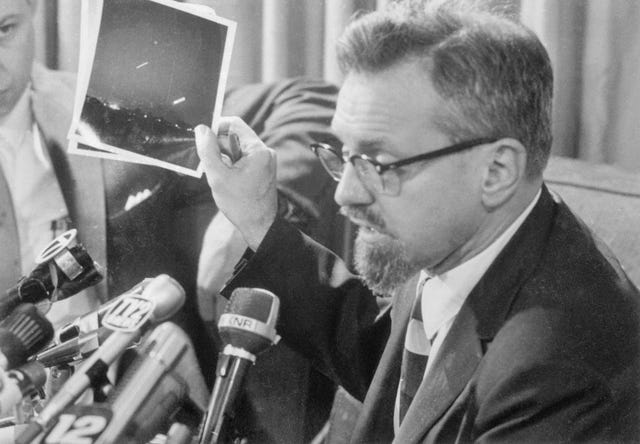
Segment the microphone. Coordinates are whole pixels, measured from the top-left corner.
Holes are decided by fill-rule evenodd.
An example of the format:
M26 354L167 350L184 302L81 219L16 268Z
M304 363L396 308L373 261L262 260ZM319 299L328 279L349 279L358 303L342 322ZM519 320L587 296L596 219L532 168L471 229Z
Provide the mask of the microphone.
M163 321L174 315L185 302L185 292L179 283L167 275L159 275L150 282L140 295L128 295L112 307L103 319L103 326L115 330L96 351L84 361L76 371L50 400L40 413L16 440L16 444L28 444L42 432L47 429L51 421L93 384L101 380L108 368L126 349L139 340L143 333L149 326Z
M35 358L48 367L72 363L85 358L99 347L114 330L103 327L103 319L110 310L123 299L131 295L140 295L153 279L146 278L127 291L90 312L77 318L56 331L57 343L38 354ZM156 292L149 296L155 298Z
M225 346L221 353L216 372L216 379L208 407L200 429L198 444L217 443L225 416L229 411L237 396L245 373L249 365L255 363L255 356L280 340L275 330L279 309L279 299L272 293L264 289L252 288L238 288L233 291L224 313L220 317L218 325L220 337Z
M102 326L102 320L105 314L121 299L131 294L141 294L144 289L153 279L151 278L146 278L124 293L104 303L96 309L77 318L61 327L56 332L55 337L56 343L63 343L69 340L94 331L98 329Z
M138 355L114 390L108 397L107 401L111 408L112 417L105 429L95 442L97 444L113 444L123 442L147 442L165 428L169 421L185 404L186 399L190 408L196 415L196 419L191 421L195 430L206 407L208 392L204 379L200 371L192 343L184 331L171 322L165 322L149 333L136 351Z
M0 378L0 418L9 415L11 411L24 397L32 394L43 387L46 381L46 375L44 366L36 361L31 361L21 366L9 371Z
M37 266L29 275L21 278L17 284L0 297L0 320L6 316L21 303L30 303L35 304L45 301L53 302L64 299L100 282L103 277L100 266L91 258L84 247L80 244L73 245L78 230L72 229L55 238L40 254L36 259Z
M111 334L114 331L105 327L101 327L93 331L79 336L50 347L35 355L35 359L42 363L46 367L50 367L73 364L84 359L100 347Z
M178 422L174 422L171 426L166 436L165 444L191 444L193 437L191 431L187 425Z
M8 370L23 364L30 356L38 351L46 345L53 338L53 328L51 324L41 312L33 304L21 304L7 317L0 322L0 369Z

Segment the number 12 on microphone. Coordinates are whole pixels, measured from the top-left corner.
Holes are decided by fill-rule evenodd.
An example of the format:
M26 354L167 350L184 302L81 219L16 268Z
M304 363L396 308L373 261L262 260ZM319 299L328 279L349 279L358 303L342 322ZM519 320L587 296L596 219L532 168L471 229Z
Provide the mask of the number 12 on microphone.
M111 419L112 413L110 409L103 406L79 405L74 405L59 416L56 423L53 427L44 437L43 444L93 444L98 437L104 430Z

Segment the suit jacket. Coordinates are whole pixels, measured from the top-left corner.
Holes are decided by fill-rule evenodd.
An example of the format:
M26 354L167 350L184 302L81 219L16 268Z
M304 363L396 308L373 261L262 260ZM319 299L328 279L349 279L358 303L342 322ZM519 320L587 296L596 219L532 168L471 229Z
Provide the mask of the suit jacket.
M422 382L395 438L393 431L393 411L399 379L403 343L416 284L411 281L388 302L377 300L360 282L351 278L335 283L316 272L317 265L328 253L281 220L276 221L253 257L243 263L223 293L227 295L238 286L267 288L281 297L281 319L277 328L285 340L308 355L327 373L364 404L353 433L352 442L372 443L383 442L549 442L564 441L637 442L640 438L640 296L607 248L557 199L544 187L541 198L526 220L469 295L450 330L427 378Z
M216 209L205 179L199 180L156 167L80 156L68 155L64 148L49 144L52 162L65 199L72 222L78 230L78 237L92 257L106 269L106 280L90 290L97 301L104 301L125 291L144 278L166 273L178 280L186 290L187 302L173 320L187 332L193 342L205 378L210 385L214 377L218 349L213 338L208 336L198 313L195 296L197 264L203 234ZM293 79L266 85L250 85L228 90L226 95L222 115L239 115L251 126L265 143L278 151L279 185L289 198L287 212L303 230L321 237L326 224L336 213L332 198L333 181L328 177L311 151L307 147L311 141L329 138L328 129L335 105L336 87L320 82ZM20 278L19 249L15 241L17 235L10 196L2 179L0 187L0 240L7 240L0 269L3 286L9 287ZM304 415L304 406L297 411L282 412L282 417L297 418ZM143 196L134 207L124 209L131 196ZM300 405L310 395L306 392L295 394ZM308 379L307 373L296 376L302 379ZM196 156L194 148L190 154Z

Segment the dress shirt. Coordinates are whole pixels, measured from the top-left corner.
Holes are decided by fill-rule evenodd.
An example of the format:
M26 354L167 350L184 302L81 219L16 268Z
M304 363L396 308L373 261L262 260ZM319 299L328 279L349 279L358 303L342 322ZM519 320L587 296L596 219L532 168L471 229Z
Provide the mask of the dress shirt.
M52 223L67 217L67 209L48 155L41 142L41 136L33 121L30 106L30 92L27 88L12 111L0 121L0 136L3 140L0 150L0 162L12 195L20 243L21 267L23 274L31 272L35 265L34 260L40 252L58 233L52 230Z
M540 189L530 203L511 225L486 248L475 256L452 269L439 275L431 275L424 270L420 272L416 292L422 287L421 302L421 312L425 341L430 349L423 379L428 375L443 342L465 300L495 259L518 229L532 210L541 195ZM397 435L400 426L399 415L399 405L397 401L394 410L394 430Z
M421 271L420 282L424 279L429 278L424 285L422 292L421 306L424 329L427 338L432 341L430 355L423 379L428 374L445 338L465 300L495 259L518 229L532 210L541 195L539 191L527 207L510 226L487 247L475 256L452 269L437 276L431 276L425 271Z
M26 275L35 268L35 259L46 245L67 229L68 211L47 151L42 142L42 137L31 113L31 91L28 86L14 108L0 120L0 164L11 193L19 238L22 274ZM95 304L83 293L53 304L47 315L54 325L59 325L92 309Z

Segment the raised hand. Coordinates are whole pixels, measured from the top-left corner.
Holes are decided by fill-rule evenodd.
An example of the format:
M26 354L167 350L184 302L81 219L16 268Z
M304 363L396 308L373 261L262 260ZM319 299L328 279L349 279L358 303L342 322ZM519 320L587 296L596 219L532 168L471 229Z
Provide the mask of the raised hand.
M200 125L195 130L197 149L214 199L218 207L238 229L251 249L257 249L274 220L277 212L276 157L275 151L267 147L247 124L238 117L224 117L220 121L217 138L208 126ZM229 144L227 149L223 144L225 140Z

